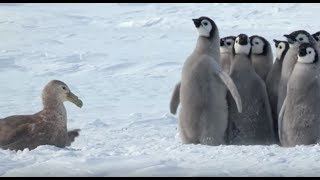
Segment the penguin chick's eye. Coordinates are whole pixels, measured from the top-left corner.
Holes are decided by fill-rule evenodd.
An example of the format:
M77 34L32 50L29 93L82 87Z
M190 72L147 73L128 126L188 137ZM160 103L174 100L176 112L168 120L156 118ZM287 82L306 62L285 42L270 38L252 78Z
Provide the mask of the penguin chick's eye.
M61 89L66 90L66 87L64 86L61 87L63 88Z
M303 41L303 38L299 38L299 41Z
M209 24L206 22L204 22L203 25L206 26Z
M308 54L311 54L311 51L308 51Z
M232 44L229 42L225 43L229 46Z
M258 45L259 43L260 42L256 42L254 43Z
M279 49L282 49L282 46L279 46Z
M236 39L236 43L239 43L238 39L237 41Z

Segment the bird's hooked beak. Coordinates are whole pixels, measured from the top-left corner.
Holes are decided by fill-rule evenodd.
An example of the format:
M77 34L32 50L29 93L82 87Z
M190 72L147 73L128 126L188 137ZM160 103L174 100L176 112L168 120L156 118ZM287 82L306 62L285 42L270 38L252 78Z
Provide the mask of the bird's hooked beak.
M67 100L73 103L80 108L83 106L83 102L74 94L70 91L67 95Z
M201 20L197 19L192 19L196 27L196 28L200 27L201 24Z
M289 44L294 44L295 40L294 41L295 38L293 36L285 34L284 37L286 37Z

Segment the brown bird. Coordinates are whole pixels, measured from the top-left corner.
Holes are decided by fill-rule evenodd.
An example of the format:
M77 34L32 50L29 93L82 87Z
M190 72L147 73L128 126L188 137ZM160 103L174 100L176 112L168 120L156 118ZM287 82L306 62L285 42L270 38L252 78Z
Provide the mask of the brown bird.
M43 109L39 112L32 115L13 115L0 120L0 148L14 150L22 150L26 148L30 150L34 149L40 145L52 145L63 148L70 145L79 134L79 129L67 131L67 113L63 103L65 101L69 101L81 108L83 104L81 100L76 95L71 92L69 88L64 82L57 80L51 80L44 88L42 92Z

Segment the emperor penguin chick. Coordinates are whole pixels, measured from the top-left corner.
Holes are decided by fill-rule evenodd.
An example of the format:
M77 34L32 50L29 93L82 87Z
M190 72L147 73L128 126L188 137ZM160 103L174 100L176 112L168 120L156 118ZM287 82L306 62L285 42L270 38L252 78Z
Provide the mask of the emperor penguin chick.
M298 55L298 59L296 64L289 79L287 87L287 94L280 112L279 119L279 132L281 145L288 147L299 145L308 145L318 143L320 136L320 113L319 109L320 95L319 66L319 54L315 48L316 46L309 43L304 43L299 46Z
M250 51L251 47L249 37L244 34L240 34L236 39L233 50L234 56L231 62L231 66L230 75L237 87L241 97L243 105L243 109L242 113L238 113L233 99L228 94L229 112L229 119L228 136L229 144L238 145L258 145L256 144L264 145L273 143L274 139L273 123L271 111L266 89L265 84L258 74L255 71L250 60Z
M226 98L227 88L229 89L236 102L239 113L242 109L241 99L236 87L229 75L225 72L224 72L219 64L220 55L219 46L220 39L218 29L214 21L207 17L201 17L197 19L193 19L194 24L199 34L196 46L194 50L185 62L183 66L181 82L176 85L171 101L171 112L175 112L180 100L181 105L179 113L179 134L183 143L188 144L186 143L213 145L217 145L226 144L225 135L228 123L228 110Z
M273 61L273 55L270 43L264 38L260 36L254 35L250 37L251 49L251 54L250 58L253 66L256 72L262 79L265 82L266 79L268 74L272 67Z
M290 47L285 56L283 62L281 73L281 78L280 78L278 94L277 113L279 114L281 108L284 100L286 96L287 88L287 84L290 76L295 64L296 64L298 56L298 49L301 43L311 43L312 45L316 45L316 41L307 31L303 30L297 30L299 31L295 31L288 35L283 35L286 37Z
M231 62L233 45L236 37L234 36L226 36L228 37L221 38L220 41L220 63L222 68L225 72L229 73L230 69L230 66Z
M272 67L269 73L268 74L266 81L266 85L269 99L272 113L275 136L277 143L279 143L278 128L278 119L277 108L278 90L281 73L283 59L289 48L289 43L285 41L281 41L277 40L274 39L276 50L276 57Z

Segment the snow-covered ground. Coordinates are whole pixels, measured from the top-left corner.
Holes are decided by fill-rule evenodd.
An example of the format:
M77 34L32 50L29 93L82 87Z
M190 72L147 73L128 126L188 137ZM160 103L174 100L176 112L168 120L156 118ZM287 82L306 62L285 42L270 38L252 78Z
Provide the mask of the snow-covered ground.
M40 95L43 87L49 80L58 79L67 83L73 92L83 100L84 105L81 110L69 102L65 103L68 113L68 129L81 128L80 135L70 147L61 149L53 146L40 146L34 150L14 151L0 150L0 176L320 176L320 146L299 146L292 148L282 148L277 145L265 146L225 146L183 145L177 135L177 117L170 114L168 105L174 85L179 81L182 66L186 58L194 48L197 34L191 19L205 15L211 17L217 24L221 37L243 33L250 35L257 34L265 37L273 44L272 39L284 39L283 35L302 28L312 33L320 30L317 20L320 16L320 4L142 4L0 4L0 118L16 114L33 114L42 108Z

